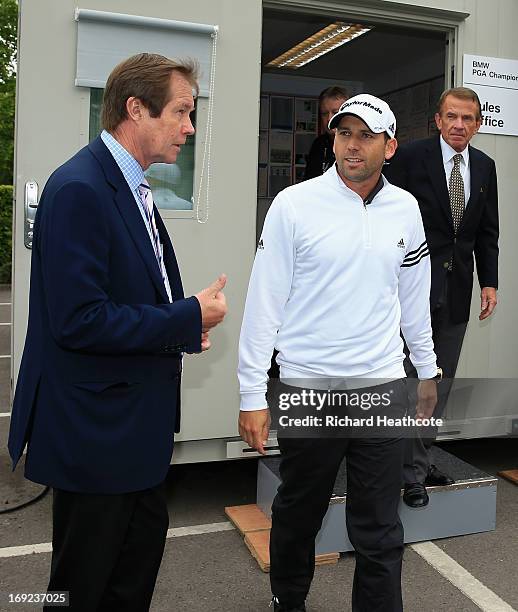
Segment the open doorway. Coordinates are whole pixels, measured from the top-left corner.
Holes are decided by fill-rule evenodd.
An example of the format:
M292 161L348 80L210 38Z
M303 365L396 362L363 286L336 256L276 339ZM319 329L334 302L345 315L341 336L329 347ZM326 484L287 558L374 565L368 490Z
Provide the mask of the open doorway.
M387 101L396 115L398 143L403 143L432 135L435 131L434 115L438 98L446 86L445 71L448 34L444 31L390 25L341 16L287 12L265 8L263 15L261 103L259 146L257 236L261 233L265 215L273 198L281 189L304 179L308 152L314 139L321 133L322 127L319 117L318 96L326 87L337 86L344 88L350 96L363 92L371 93ZM270 62L304 40L334 23L352 23L368 31L299 68L268 66Z

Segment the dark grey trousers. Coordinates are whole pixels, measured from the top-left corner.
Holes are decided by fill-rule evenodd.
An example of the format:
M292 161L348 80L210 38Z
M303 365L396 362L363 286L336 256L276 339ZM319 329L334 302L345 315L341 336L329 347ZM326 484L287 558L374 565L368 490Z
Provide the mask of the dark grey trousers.
M163 553L169 521L164 486L160 485L149 490L119 494L90 494L70 492L54 489L53 510L53 549L49 591L70 591L70 612L145 612L149 610L156 579ZM53 611L54 607L43 608Z
M441 298L431 314L431 318L434 346L437 357L438 366L443 369L443 379L438 385L438 402L433 416L439 418L443 415L451 389L456 372L463 341L467 326L467 322L455 323L451 321L448 305L448 298L450 278L449 273L446 278ZM404 467L404 483L424 482L430 463L432 463L431 450L437 435L437 428L426 428L426 437L422 436L406 439L406 445ZM408 377L417 378L417 372L408 357L408 350L404 347L407 354L404 365ZM412 393L411 404L415 405L416 399Z
M301 606L308 594L313 577L315 565L315 539L328 508L338 470L345 456L347 469L346 525L350 540L355 550L356 564L353 584L352 612L402 612L401 573L404 534L398 511L402 481L402 469L405 439L401 438L360 438L344 431L350 437L312 438L277 437L281 453L280 474L282 481L272 505L272 527L270 537L270 577L272 592L286 608ZM408 394L405 381L394 381L391 405L394 417L401 417L408 412Z

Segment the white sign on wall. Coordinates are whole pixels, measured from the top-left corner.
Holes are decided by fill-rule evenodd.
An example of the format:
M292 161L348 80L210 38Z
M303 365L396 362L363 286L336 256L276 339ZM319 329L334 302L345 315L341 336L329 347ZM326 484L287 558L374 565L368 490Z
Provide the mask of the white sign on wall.
M482 109L483 121L479 133L489 133L509 135L518 135L518 60L514 60L465 54L463 66L463 85L476 91L480 99Z

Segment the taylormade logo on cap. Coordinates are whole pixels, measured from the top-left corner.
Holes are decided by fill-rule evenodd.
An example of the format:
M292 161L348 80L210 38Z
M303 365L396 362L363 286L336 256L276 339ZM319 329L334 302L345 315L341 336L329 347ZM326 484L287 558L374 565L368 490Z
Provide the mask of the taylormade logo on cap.
M333 116L328 125L330 130L337 127L342 117L349 114L357 116L364 121L370 130L375 133L379 133L386 132L392 139L395 135L396 127L396 119L388 104L382 100L369 94L359 94L344 102L337 113Z
M370 101L366 100L362 100L354 98L342 104L340 111L345 111L347 108L355 106L365 106L370 108L376 111L381 115L382 111L378 106L374 106Z

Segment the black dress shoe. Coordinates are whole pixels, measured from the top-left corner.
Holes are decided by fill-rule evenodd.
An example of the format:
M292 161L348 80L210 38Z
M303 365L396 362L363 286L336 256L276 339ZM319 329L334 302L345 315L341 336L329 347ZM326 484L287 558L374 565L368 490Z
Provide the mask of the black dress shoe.
M271 607L273 603L273 612L306 612L305 602L295 607L291 607L281 604L278 599L274 596L271 601L270 605Z
M421 508L427 506L429 502L429 497L424 484L416 482L417 483L411 483L405 484L404 489L403 500L406 505L412 508Z
M431 486L445 486L450 485L455 483L455 480L440 470L432 463L429 467L427 475L425 479L425 484Z

